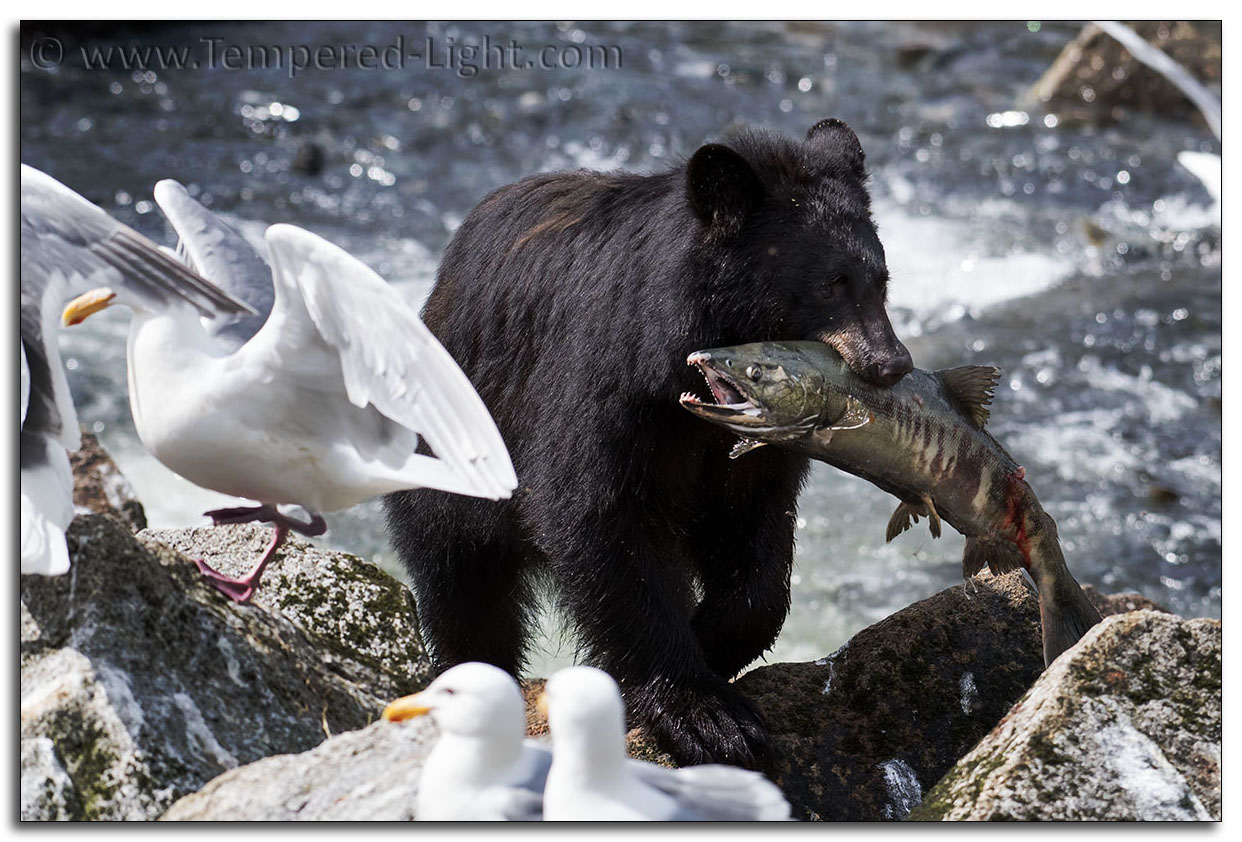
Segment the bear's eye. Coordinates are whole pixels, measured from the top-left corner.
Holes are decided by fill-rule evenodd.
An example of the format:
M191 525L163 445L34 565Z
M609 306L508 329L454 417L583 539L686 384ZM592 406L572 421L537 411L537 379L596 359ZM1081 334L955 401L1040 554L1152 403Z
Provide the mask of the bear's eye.
M835 276L817 281L813 289L813 293L816 298L825 301L829 301L836 297L846 282L845 276L841 275L835 275Z
M758 366L753 364L748 366L745 373L752 381L759 381L762 377L762 369Z

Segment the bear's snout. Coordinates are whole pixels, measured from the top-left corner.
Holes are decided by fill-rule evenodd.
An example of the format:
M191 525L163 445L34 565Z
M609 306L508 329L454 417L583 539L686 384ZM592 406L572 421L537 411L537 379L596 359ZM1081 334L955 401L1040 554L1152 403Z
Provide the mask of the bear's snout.
M874 362L862 376L871 383L885 387L890 387L899 381L907 374L913 370L913 360L908 350L901 341L895 340L895 346L891 355L885 359Z

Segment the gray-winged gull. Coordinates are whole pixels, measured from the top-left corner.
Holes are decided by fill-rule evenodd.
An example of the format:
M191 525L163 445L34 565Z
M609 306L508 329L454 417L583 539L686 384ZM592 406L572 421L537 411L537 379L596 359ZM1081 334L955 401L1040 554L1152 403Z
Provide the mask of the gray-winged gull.
M427 758L419 779L415 815L418 820L538 820L541 816L541 794L553 758L547 748L525 739L525 705L514 678L498 667L470 661L447 670L420 693L395 700L384 710L384 718L394 722L429 713L442 733Z
M21 572L53 575L65 572L70 564L63 534L73 516L72 477L66 450L76 450L80 444L79 426L56 342L62 305L66 298L103 283L154 312L177 305L204 317L246 313L245 305L211 285L143 236L108 216L104 211L43 172L22 163L20 207L20 378Z
M782 821L790 818L790 807L780 790L760 773L724 765L704 765L670 769L626 758L624 706L617 684L607 673L592 667L578 666L559 671L548 680L543 697L553 741L553 760L544 791L543 812L544 820L595 821L640 820L689 821Z
M335 511L391 491L424 487L492 499L508 498L517 482L507 450L488 411L462 371L403 299L369 267L328 241L290 224L271 225L264 235L271 269L244 239L170 180L156 186L155 199L181 237L180 252L196 270L259 311L259 318L204 321L190 308L149 309L122 289L100 289L72 301L64 312L65 323L76 323L110 304L127 304L133 311L128 353L130 404L137 432L150 453L173 471L204 488L259 501L260 505L208 511L215 523L271 522L276 532L264 555L246 576L233 579L198 563L213 585L238 602L249 600L264 569L290 530L316 536L327 529L320 512ZM289 517L275 507L298 504L312 515L309 523ZM414 453L422 436L434 455Z

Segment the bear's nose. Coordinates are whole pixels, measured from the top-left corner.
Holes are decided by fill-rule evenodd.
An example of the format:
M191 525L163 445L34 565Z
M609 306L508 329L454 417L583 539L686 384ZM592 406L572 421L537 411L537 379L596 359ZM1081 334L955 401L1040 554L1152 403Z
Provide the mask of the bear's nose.
M877 384L886 387L892 386L913 369L912 357L904 345L898 343L895 353L885 361L878 363L874 370L874 379Z

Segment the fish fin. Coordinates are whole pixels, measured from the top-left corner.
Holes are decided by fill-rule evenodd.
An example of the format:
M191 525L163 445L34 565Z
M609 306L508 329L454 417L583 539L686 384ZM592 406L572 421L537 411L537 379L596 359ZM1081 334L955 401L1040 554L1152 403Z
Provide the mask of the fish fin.
M966 538L963 556L963 578L968 579L977 574L986 563L994 576L1025 568L1020 550L1009 541L978 536L971 536Z
M1099 612L1089 600L1076 581L1069 577L1068 587L1059 590L1055 597L1041 593L1039 599L1044 660L1047 667L1060 654L1071 647L1093 626L1102 621Z
M1001 373L998 368L991 366L964 366L936 372L942 382L955 399L965 408L973 422L981 429L985 426L990 414L989 406L994 396L994 390Z
M927 515L926 511L921 504L913 504L902 501L891 516L886 529L886 542L890 542L898 535L910 528L912 519L917 524L920 515Z
M923 494L922 499L929 521L929 528L933 538L939 538L941 535L941 520L939 515L929 494Z
M745 454L765 445L767 443L747 438L741 438L734 445L729 454L729 459L736 459Z
M847 398L845 413L827 429L835 431L857 429L873 421L873 415L855 397L851 396Z

